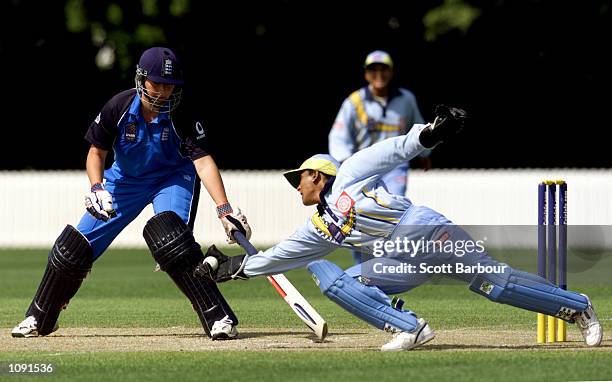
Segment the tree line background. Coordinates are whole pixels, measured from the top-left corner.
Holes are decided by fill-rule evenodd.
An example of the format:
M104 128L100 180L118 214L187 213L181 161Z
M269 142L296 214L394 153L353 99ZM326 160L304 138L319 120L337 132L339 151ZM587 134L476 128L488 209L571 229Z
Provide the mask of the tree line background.
M41 1L11 0L0 4L0 66L3 76L0 169L83 169L87 146L82 136L105 102L117 92L133 86L134 69L142 50L160 44L174 49L184 62L190 100L187 106L202 114L214 146L213 152L221 169L293 168L310 154L327 151L327 135L343 99L353 90L363 85L363 60L369 51L380 48L391 53L397 66L395 83L414 91L424 117L431 120L435 104L446 103L464 107L473 115L469 127L453 144L441 145L433 154L434 167L455 168L546 167L610 167L612 162L608 142L611 77L610 40L612 26L610 1L512 1L508 0L376 1L338 1L328 2L285 0L254 2L205 2L190 0L149 0L97 1L91 0Z

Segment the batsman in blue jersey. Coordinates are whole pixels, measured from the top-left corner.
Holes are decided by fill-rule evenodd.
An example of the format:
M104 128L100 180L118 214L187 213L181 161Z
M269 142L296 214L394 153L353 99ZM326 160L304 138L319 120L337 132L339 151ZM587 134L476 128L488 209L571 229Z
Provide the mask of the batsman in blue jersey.
M367 85L351 93L349 97L344 100L328 137L330 155L341 163L347 159L353 154L382 140L405 134L415 124L422 124L424 121L414 95L410 90L392 85L394 73L394 64L390 55L386 51L376 50L367 55L364 64L364 75ZM409 165L408 161L404 161L383 175L382 179L385 183L389 192L403 197L406 193ZM425 149L419 156L425 169L431 168L430 151ZM361 261L359 252L354 252L353 256L357 263Z
M381 348L385 351L409 350L434 339L435 335L427 322L412 311L402 309L402 304L393 303L387 294L402 293L422 284L435 274L444 274L468 284L470 290L493 301L557 317L568 322L576 323L589 346L598 346L602 339L602 329L587 295L564 290L538 276L512 268L491 258L482 245L475 241L461 228L439 213L427 207L413 205L408 198L390 193L382 178L390 170L452 136L464 126L465 111L441 106L436 109L436 118L432 124L416 124L407 134L384 140L354 154L340 165L330 155L318 154L305 161L299 169L285 173L285 177L301 193L303 205L317 205L317 212L289 238L258 254L227 257L211 246L206 256L214 256L217 261L205 261L195 272L222 281L282 273L298 267L308 267L323 293L343 308L378 328L395 333L393 339ZM359 251L371 259L344 271L329 261L320 259L340 247ZM417 243L414 248L406 243ZM213 269L211 264L219 264Z
M147 205L152 204L155 214L147 223L143 232L144 238L161 270L165 271L188 298L196 311L206 334L213 339L235 338L238 320L214 283L208 279L193 275L193 270L203 258L203 254L192 233L200 190L200 179L217 207L217 213L226 232L238 229L250 237L250 227L240 211L234 212L228 201L221 176L214 160L209 154L206 133L200 120L176 117L176 110L182 98L183 76L180 62L170 48L154 47L143 52L136 69L135 88L118 93L107 102L88 129L85 138L90 144L85 168L92 188L85 198L86 212L76 228L68 224L56 241L48 257L48 263L41 283L23 321L12 330L13 337L33 337L50 334L58 328L57 322L60 312L77 292L83 280L91 270L94 261L100 257L115 238ZM104 170L106 157L111 150L114 154L114 162L108 170Z

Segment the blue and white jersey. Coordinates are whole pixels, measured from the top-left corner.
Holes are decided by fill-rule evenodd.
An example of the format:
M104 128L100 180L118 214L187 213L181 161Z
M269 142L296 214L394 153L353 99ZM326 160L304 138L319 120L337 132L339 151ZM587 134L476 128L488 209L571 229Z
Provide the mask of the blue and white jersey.
M409 90L401 88L394 88L390 91L389 96L385 104L375 98L367 86L352 93L343 103L329 134L329 152L337 161L342 162L356 152L385 139L405 134L415 124L422 124L424 121L417 104L415 96Z
M96 147L114 152L114 162L111 168L105 171L104 177L109 181L127 183L155 182L178 172L195 177L195 169L192 161L208 154L206 135L201 123L196 121L175 124L171 116L162 112L153 121L146 123L141 112L141 101L134 88L117 94L105 105L87 131L85 139Z
M317 211L308 222L287 239L273 247L248 258L245 268L245 275L252 276L282 273L293 268L304 267L309 263L328 254L339 247L349 248L368 254L372 254L375 241L388 238L412 204L408 198L390 193L382 180L383 175L392 169L422 153L425 149L419 142L420 131L428 125L416 124L407 134L384 140L352 155L341 165L335 178L330 179L321 193L321 202L317 207Z

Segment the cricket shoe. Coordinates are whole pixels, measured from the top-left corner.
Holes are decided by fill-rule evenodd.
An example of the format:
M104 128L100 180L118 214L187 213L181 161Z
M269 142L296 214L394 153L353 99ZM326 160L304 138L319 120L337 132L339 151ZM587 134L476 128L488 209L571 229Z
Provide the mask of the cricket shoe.
M588 296L584 294L581 294L587 298L588 306L586 310L577 314L574 318L587 345L593 347L598 346L601 344L603 337L603 330L594 310L592 303Z
M18 325L13 329L11 333L12 337L18 338L22 338L37 337L39 336L36 318L33 316L29 316L25 319ZM59 327L57 321L52 331L53 332L57 331Z
M231 319L227 315L222 319L215 322L211 330L211 334L212 340L224 340L235 339L238 335L236 327Z
M402 331L395 334L392 340L386 344L382 346L381 351L399 351L412 349L422 345L434 339L435 338L435 334L428 324L423 318L419 318L417 328L412 332L406 332Z

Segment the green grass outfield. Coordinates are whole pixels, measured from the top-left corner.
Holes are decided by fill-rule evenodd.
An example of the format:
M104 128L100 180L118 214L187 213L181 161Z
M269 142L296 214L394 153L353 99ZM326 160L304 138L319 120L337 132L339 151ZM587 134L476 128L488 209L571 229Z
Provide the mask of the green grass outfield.
M612 380L612 346L608 340L598 351L587 350L579 343L572 343L570 347L528 346L506 349L495 346L507 339L493 339L490 347L446 349L433 346L417 351L388 354L372 350L332 350L314 347L297 351L252 350L157 351L153 345L145 351L25 351L0 349L0 380L12 378L6 371L8 363L52 363L55 369L52 379L73 380L176 380L335 380L342 378L389 380L532 380ZM60 319L62 328L89 328L94 335L96 328L191 328L198 333L199 323L189 304L165 274L153 272L154 262L146 251L113 250L104 255L96 264L92 273ZM468 291L466 286L434 281L403 295L408 307L427 319L435 330L474 329L496 331L533 332L535 343L535 314L493 303ZM281 330L288 333L280 337L304 336L303 326L265 279L224 283L221 288L239 316L243 330ZM46 261L46 251L0 251L0 327L4 336L22 318L41 277ZM330 336L350 329L378 335L375 330L342 310L323 296L304 270L288 272L288 277L329 323ZM579 283L570 281L570 286L591 295L606 333L612 329L612 286L601 283L588 283L582 272ZM522 269L533 270L534 253L517 251L500 253L496 256ZM606 256L591 272L612 275L610 256ZM338 252L328 258L343 266L348 266L351 260L346 253ZM8 341L39 341L39 339L11 339Z

